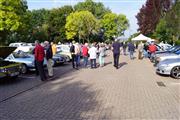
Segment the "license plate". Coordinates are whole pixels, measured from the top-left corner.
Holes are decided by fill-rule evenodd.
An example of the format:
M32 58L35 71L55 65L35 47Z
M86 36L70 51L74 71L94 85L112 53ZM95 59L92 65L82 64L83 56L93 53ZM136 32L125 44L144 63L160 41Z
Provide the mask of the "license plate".
M19 75L19 72L15 72L13 73L10 74L11 77Z

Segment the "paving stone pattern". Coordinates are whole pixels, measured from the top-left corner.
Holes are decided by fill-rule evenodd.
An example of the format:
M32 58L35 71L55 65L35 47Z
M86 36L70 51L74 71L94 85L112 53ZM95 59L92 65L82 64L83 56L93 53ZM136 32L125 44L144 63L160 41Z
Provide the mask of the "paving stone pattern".
M77 71L73 70L57 79L49 82L37 88L31 90L15 97L4 102L0 103L0 120L126 120L124 119L133 120L137 120L141 119L148 120L180 120L180 81L169 77L156 75L155 69L148 59L140 60L130 60L128 56L120 55L120 67L117 71L113 66L112 61L112 56L109 52L109 56L105 58L106 64L108 64L104 67L95 69L83 68ZM162 87L158 86L157 82L163 82L167 87Z

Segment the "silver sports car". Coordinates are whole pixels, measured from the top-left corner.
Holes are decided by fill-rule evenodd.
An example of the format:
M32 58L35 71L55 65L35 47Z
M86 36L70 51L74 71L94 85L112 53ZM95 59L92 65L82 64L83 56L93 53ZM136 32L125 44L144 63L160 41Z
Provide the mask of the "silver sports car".
M158 55L159 56L155 58L155 65L154 63L155 67L158 63L167 59L175 59L180 58L180 50L177 51L173 53L166 53Z
M156 71L157 73L166 75L170 75L175 78L178 79L180 79L180 58L175 58L177 59L167 59L162 61L157 64L157 68Z

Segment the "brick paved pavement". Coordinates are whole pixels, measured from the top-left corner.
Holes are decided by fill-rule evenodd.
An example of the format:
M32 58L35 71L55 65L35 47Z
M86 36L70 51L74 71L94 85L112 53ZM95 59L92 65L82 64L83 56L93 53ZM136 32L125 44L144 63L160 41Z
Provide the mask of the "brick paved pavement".
M5 120L51 120L104 120L141 119L172 120L176 120L180 119L180 81L167 77L156 75L153 67L151 63L147 60L135 60L131 61L128 56L120 56L121 68L117 70L113 68L111 63L112 59L111 56L106 58L107 65L103 68L91 69L83 69L69 73L56 80L47 83L43 85L28 92L22 94L0 104L0 120ZM157 81L163 82L167 87L161 87L157 85Z

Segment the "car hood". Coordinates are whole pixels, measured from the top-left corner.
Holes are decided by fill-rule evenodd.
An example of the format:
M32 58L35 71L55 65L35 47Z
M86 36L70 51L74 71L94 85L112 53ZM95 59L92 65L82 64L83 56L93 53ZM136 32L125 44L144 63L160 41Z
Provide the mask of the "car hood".
M1 46L0 49L0 58L3 58L4 59L10 55L17 47L5 47Z
M162 64L168 64L179 63L180 65L180 58L176 58L172 59L167 59L160 62Z
M33 62L34 60L34 58L32 57L29 57L25 58L16 58L14 59L20 62Z
M157 54L156 57L160 57L171 56L177 56L177 54L173 53L164 53L160 54Z
M171 55L161 56L160 59L162 60L169 59L173 59L180 58L180 55L173 54Z

